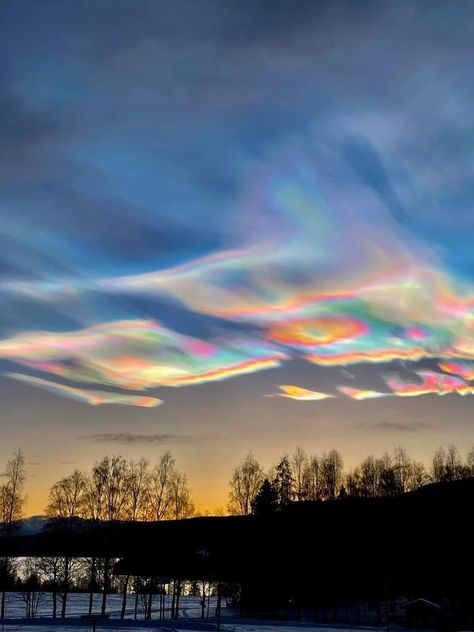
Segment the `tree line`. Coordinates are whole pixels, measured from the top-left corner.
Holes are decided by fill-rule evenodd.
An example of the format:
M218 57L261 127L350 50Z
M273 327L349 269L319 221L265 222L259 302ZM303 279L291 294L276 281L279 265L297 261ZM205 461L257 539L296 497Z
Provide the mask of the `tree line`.
M93 466L91 472L83 472L77 470L56 482L51 488L46 513L48 517L57 522L74 518L80 518L97 521L154 521L189 518L195 514L195 507L191 497L187 476L177 469L175 460L169 451L161 456L156 464L152 465L144 458L136 462L127 460L120 456L105 456Z
M464 462L456 446L451 445L446 449L441 447L436 450L428 468L422 462L412 459L403 447L397 447L378 458L370 454L354 468L345 471L343 458L340 452L333 449L321 455L309 455L299 446L292 455L285 454L267 473L251 453L247 454L243 462L234 469L229 485L229 495L228 510L230 514L243 515L268 513L284 507L293 502L334 500L338 498L356 497L363 498L397 496L435 482L447 482L474 476L474 447L469 451Z
M83 519L96 524L120 521L147 521L178 520L191 517L196 513L186 476L176 467L176 463L170 452L165 452L153 466L147 460L129 461L120 456L106 456L95 463L90 472L83 472L77 469L53 484L49 493L48 502L45 512L48 519L48 526L60 532L75 529ZM123 592L122 618L125 614L127 592L131 592L130 577L113 577L113 568L116 560L111 558L97 558L78 559L72 556L64 555L29 562L26 584L31 587L38 586L49 586L52 600L52 616L66 617L69 593L80 585L87 585L89 593L89 615L93 608L93 596L95 592L102 592L101 612L105 615L107 595L119 589ZM19 450L6 464L0 491L0 533L6 537L14 534L24 513L26 498L24 491L26 474L24 454ZM6 590L18 587L18 565L16 560L4 557L0 562L0 582L1 592L0 619L5 617ZM134 592L136 596L135 616L139 606L138 596L142 595L147 579L135 578ZM30 589L21 592L27 594L27 613L36 611L34 595L42 591ZM77 579L86 575L88 579Z
M24 606L24 616L28 619L48 615L54 619L66 617L71 594L84 594L82 602L88 613L92 613L88 605L91 589L93 598L103 591L104 565L103 560L96 560L96 571L94 585L90 583L91 558L69 558L66 577L65 557L47 556L11 559L9 563L7 589L12 593L12 598ZM147 577L134 577L133 586L133 599L129 607L127 601L131 587L125 585L125 577L114 572L112 567L108 585L108 594L121 595L121 607L120 618L124 619L127 611L133 619L152 619L152 613L157 611L157 618L178 618L181 595L200 597L200 615L203 620L213 615L212 610L215 606L219 588L217 583L204 580L178 580Z
M46 513L56 528L69 527L72 521L81 518L96 522L181 520L193 516L195 511L186 476L177 469L175 461L170 452L165 452L152 467L146 459L130 462L120 456L104 457L94 465L90 473L84 473L78 470L56 482L51 489ZM105 615L107 594L111 591L111 577L114 560L107 558L88 560L90 593L89 604L89 615L93 606L93 592L97 589L99 574L102 593L101 613ZM71 563L75 561L65 556L62 560L62 605L61 616L65 617L68 591L70 585ZM122 605L122 619L125 615L127 594L130 589L130 576L121 577L123 598ZM139 578L135 578L135 594L140 594Z
M343 456L338 450L333 449L321 455L307 453L299 446L292 455L284 454L275 466L266 472L250 451L241 464L234 468L229 484L228 513L232 515L248 515L255 512L259 499L276 507L299 501L323 501L346 497L379 497L399 495L433 482L452 481L474 475L474 446L463 460L456 446L451 445L447 448L439 447L433 455L430 466L411 458L403 447L397 447L377 458L370 454L354 468L345 471ZM77 518L99 522L179 520L199 515L192 499L187 477L177 468L175 459L168 450L153 464L143 458L138 461L128 460L120 456L105 456L94 464L90 472L76 470L54 483L50 490L45 514L57 525ZM22 451L18 450L6 463L0 487L0 535L11 535L23 516L26 504L24 489L26 477L25 460Z
M345 469L342 454L334 449L322 454L307 454L300 446L290 455L283 455L275 466L266 471L251 453L234 469L230 483L228 512L235 515L263 514L277 511L291 504L306 501L333 501L344 498L365 498L395 496L417 489L431 482L451 481L474 476L474 447L463 460L456 446L436 450L429 466L411 458L404 448L398 447L380 457L368 456L352 469ZM71 533L85 520L99 526L118 521L127 522L177 520L197 515L186 476L176 467L176 461L168 451L153 464L144 459L132 461L119 456L104 456L87 472L76 470L55 482L50 491L46 511L50 528ZM159 583L157 578L117 575L115 568L116 558L104 556L81 558L66 554L67 547L61 555L20 561L8 558L0 559L1 618L5 617L5 595L7 590L15 590L24 600L27 613L34 617L42 593L49 592L53 617L66 617L70 592L79 590L88 593L88 612L92 614L94 594L101 593L100 611L105 614L108 594L122 593L121 617L125 617L128 596L133 594L135 619L140 612L150 619L154 597L160 598L160 617L164 615L166 595L170 596L172 617L177 617L180 596L186 588L184 580L171 580L166 586ZM24 454L19 450L6 462L0 484L0 534L8 537L13 535L24 513L26 499L24 491L26 472ZM211 583L203 581L199 589L203 605L213 589Z

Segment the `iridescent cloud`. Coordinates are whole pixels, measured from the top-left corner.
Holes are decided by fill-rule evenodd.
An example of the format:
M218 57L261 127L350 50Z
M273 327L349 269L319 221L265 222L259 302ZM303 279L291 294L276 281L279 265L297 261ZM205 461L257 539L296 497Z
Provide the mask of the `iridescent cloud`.
M234 237L237 246L179 266L147 273L97 281L104 292L152 295L170 294L195 312L260 327L263 338L313 363L325 366L405 360L414 362L427 358L473 359L474 290L471 284L453 277L426 244L400 226L387 210L361 189L359 198L355 193L359 185L348 172L346 185L353 193L349 201L340 199L338 190L321 186L327 166L311 157L303 142L293 139L288 143L277 145L267 163L261 166L241 194L238 229ZM346 172L346 166L334 151L331 155L331 167ZM314 154L322 150L315 141Z
M389 393L384 393L372 390L367 390L349 387L339 386L338 389L341 393L352 399L362 401L362 400L379 398L386 397L392 395Z
M82 389L68 386L48 380L28 375L11 372L4 374L8 377L45 390L57 395L85 403L95 406L106 404L111 404L150 408L158 406L162 403L160 399L153 397L132 395L120 393Z
M464 380L469 381L474 381L474 364L472 363L449 361L439 362L439 367L442 371L456 375L461 376Z
M72 299L97 294L109 305L139 296L139 302L176 300L183 311L197 317L216 319L229 325L218 334L186 335L149 317L99 321L96 325L64 333L36 331L22 332L0 341L0 356L33 370L80 383L106 385L137 391L163 386L181 386L216 381L279 366L286 358L297 357L321 366L340 366L363 363L384 363L397 360L415 362L429 358L460 364L474 358L474 292L471 284L453 277L429 246L398 223L386 207L357 181L336 147L331 149L329 163L322 159L329 150L314 138L311 152L305 139L297 138L276 143L265 162L254 168L234 205L227 247L144 273L77 278L49 283L10 282L3 285L6 292L25 294L54 308ZM327 178L327 169L339 172L347 189L347 199ZM401 385L396 394L407 395L420 389ZM420 392L440 391L429 379ZM303 393L283 391L282 396L304 399ZM345 394L356 399L364 398L363 391Z
M289 398L301 401L315 401L333 398L333 395L327 393L319 392L315 391L292 385L280 385L279 388L282 392L280 393L275 393L273 396Z
M199 26L183 37L179 6L160 16L159 2L128 10L123 2L112 29L103 3L75 3L78 14L28 0L29 10L8 12L2 78L8 98L0 101L0 120L8 121L2 165L8 190L1 200L0 309L0 357L31 372L88 385L104 385L137 391L156 387L194 385L277 367L289 357L325 367L433 359L447 373L471 379L474 356L474 262L472 243L472 95L468 76L472 60L459 33L466 27L465 10L456 8L423 21L423 6L400 0L409 10L393 10L391 2L374 3L354 21L351 10L332 11L332 3L305 3L304 17L289 5L267 21L257 3L245 3L241 13L230 9L195 10L192 18ZM66 47L60 36L73 24L94 24ZM281 24L295 33L290 46L281 46ZM243 44L248 23L257 33L251 49ZM35 29L42 11L40 39L24 37ZM165 25L159 34L148 30L155 17Z
M283 352L258 339L241 338L218 340L212 342L178 334L151 320L137 320L103 323L80 331L61 333L37 332L22 334L0 341L0 358L12 361L32 369L77 382L103 384L133 390L139 390L162 386L180 386L220 380L265 369L277 367L286 356Z
M420 380L419 382L415 382L402 380L396 377L386 377L386 383L398 397L412 397L429 394L445 395L455 393L462 395L474 394L474 387L469 385L461 378L432 371L417 371L416 373Z
M347 340L354 339L369 333L367 324L359 320L328 315L320 317L291 320L287 322L277 322L267 330L266 337L275 342L305 350L325 345L330 345Z

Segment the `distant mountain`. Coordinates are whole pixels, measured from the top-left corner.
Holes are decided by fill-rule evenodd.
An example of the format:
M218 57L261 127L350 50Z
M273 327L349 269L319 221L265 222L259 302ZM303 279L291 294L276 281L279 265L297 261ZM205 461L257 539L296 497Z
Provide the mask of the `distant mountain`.
M37 516L32 516L24 519L20 522L19 529L17 533L19 535L25 536L34 535L42 531L47 521L47 517L39 515Z

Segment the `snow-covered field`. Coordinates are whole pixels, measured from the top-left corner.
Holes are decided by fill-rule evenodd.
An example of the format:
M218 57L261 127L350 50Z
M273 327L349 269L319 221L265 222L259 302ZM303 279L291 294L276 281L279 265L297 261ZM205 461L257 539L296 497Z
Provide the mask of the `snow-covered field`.
M67 600L67 617L79 618L83 615L87 614L89 605L89 595L84 593L70 593ZM19 619L26 617L26 604L22 597L21 593L8 593L6 597L5 618L10 619ZM180 596L180 617L187 618L200 618L201 614L200 598L195 596ZM35 618L52 617L52 601L49 593L42 593L39 599ZM119 619L122 605L122 595L110 594L107 597L107 613L111 619ZM134 595L129 595L127 600L126 619L133 619L134 615L135 601ZM101 612L102 594L94 594L93 612ZM159 609L159 596L155 595L153 603L152 618L157 618ZM216 603L216 597L210 597L210 615L214 615ZM166 596L166 617L169 618L169 611L171 607L171 596ZM139 600L138 618L144 620L143 604ZM57 602L57 612L58 618L61 610L61 601L58 595Z
M201 632L217 630L215 615L216 597L210 598L209 619L201 619L200 597L184 596L180 598L180 615L178 620L171 620L169 611L171 604L171 596L166 598L167 611L165 620L158 620L159 597L155 598L152 614L152 620L144 621L143 608L139 609L137 621L133 621L134 611L134 595L129 595L127 603L126 620L122 621L120 617L122 601L121 595L111 594L107 596L107 613L111 619L97 624L97 632L112 630L123 632L147 632L151 630L161 630L165 632ZM8 593L6 597L5 621L0 626L0 632L71 632L71 627L76 632L91 632L91 625L80 618L88 612L89 594L71 593L68 598L67 619L50 620L52 609L50 594L42 594L39 599L37 611L34 620L26 620L26 606L20 593ZM369 627L343 626L280 621L273 622L240 619L235 611L222 607L221 632L351 632L374 632L375 628ZM94 594L93 612L100 612L102 595ZM58 596L58 618L62 604Z
M224 618L220 626L221 632L354 632L355 628L345 627L333 627L304 623L256 621L234 620ZM188 620L178 621L155 621L133 625L129 622L110 621L104 624L97 625L97 632L114 630L122 632L150 632L150 630L158 630L164 632L214 632L218 629L215 620L204 621ZM91 626L86 626L76 619L74 624L73 620L66 626L61 624L47 623L43 620L38 619L36 623L20 623L16 621L11 623L6 622L0 629L6 632L71 632L71 628L76 632L91 632ZM375 632L376 628L356 628L362 632Z

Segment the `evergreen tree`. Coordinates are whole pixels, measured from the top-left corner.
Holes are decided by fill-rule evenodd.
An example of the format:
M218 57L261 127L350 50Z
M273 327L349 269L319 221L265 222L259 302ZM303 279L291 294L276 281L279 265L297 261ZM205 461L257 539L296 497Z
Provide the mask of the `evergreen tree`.
M287 455L282 457L275 469L274 487L278 498L278 504L280 508L286 507L291 501L293 497L293 480L289 460Z
M268 515L274 513L278 507L278 495L272 483L267 479L265 479L258 493L252 502L252 512L256 515Z

